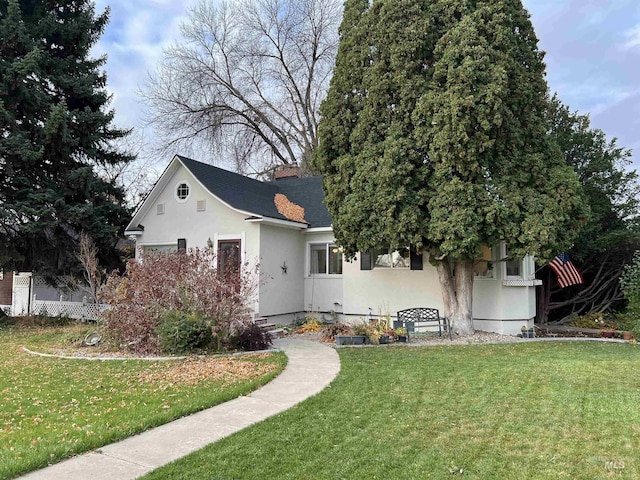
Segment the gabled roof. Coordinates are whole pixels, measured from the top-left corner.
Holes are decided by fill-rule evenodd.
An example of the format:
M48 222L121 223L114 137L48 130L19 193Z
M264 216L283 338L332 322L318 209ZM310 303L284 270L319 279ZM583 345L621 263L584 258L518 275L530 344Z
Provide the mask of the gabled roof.
M176 155L182 163L208 191L235 209L243 211L258 216L263 216L283 220L289 220L279 213L274 202L275 194L280 193L277 187L248 177L178 155Z
M254 221L266 218L289 223L293 221L301 227L306 224L291 219L278 211L275 201L277 193L286 196L288 200L304 209L304 217L307 227L330 227L332 222L329 214L324 204L324 194L321 177L291 178L270 182L263 182L176 154L174 161L177 159L195 178L199 183L213 195L232 208L248 215L247 220ZM141 210L139 207L127 230L134 234L136 217ZM154 189L161 187L164 172ZM165 173L173 166L173 162L166 168Z

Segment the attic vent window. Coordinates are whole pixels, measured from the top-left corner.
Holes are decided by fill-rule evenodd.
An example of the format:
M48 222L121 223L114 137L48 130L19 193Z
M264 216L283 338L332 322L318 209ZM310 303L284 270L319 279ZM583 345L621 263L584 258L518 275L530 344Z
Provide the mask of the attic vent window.
M157 205L157 215L161 215L165 213L165 205L162 203L158 204Z
M198 200L197 203L197 211L205 211L206 209L206 200Z
M186 201L190 194L190 188L189 184L185 182L182 182L177 186L176 191L176 198L180 201Z

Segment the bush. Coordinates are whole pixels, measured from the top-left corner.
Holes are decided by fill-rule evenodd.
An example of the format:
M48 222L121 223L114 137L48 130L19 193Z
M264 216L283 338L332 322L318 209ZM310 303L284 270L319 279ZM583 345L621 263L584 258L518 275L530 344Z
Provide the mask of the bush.
M188 313L180 311L168 310L163 314L159 325L157 329L161 350L166 353L175 354L192 353L212 348L214 338L212 332L211 322L207 319L195 313Z
M296 333L302 334L307 333L311 333L320 331L321 325L320 321L314 318L309 318L306 322L297 329Z
M631 264L625 266L622 274L619 280L624 297L628 300L628 310L635 313L640 313L640 251L636 251Z
M158 252L142 256L140 260L129 260L124 277L117 274L110 276L100 295L113 307L102 314L105 326L105 334L116 344L140 354L155 354L162 351L158 331L163 315L169 310L198 315L210 321L212 335L223 340L244 324L250 311L249 305L255 297L258 281L256 269L250 269L244 265L238 279L232 279L227 275L218 275L216 257L210 249L195 249L188 252Z
M352 329L348 324L334 323L336 324L327 325L322 328L321 341L326 342L334 342L337 335L352 335Z
M640 338L640 251L636 251L631 264L625 266L622 274L620 278L620 284L623 293L628 302L626 310L622 315L624 319L624 329L631 331L636 339Z
M248 351L267 350L272 344L272 340L269 334L258 325L251 323L240 328L238 332L230 338L230 346L243 350Z
M572 319L569 325L580 328L602 329L611 330L619 330L617 319L610 314L606 314L593 312L591 313L576 317Z

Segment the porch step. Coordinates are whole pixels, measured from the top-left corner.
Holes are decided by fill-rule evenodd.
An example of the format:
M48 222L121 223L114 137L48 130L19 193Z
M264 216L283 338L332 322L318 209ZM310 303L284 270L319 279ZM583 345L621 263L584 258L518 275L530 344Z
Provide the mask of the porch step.
M276 324L272 323L262 323L257 325L264 330L269 331L275 328L276 326Z
M267 332L271 339L275 339L280 338L284 336L285 332L283 329L279 328L277 329L268 330Z
M280 328L275 328L277 324L269 323L267 318L262 317L254 319L254 324L256 324L273 339L280 338L285 335L286 332Z

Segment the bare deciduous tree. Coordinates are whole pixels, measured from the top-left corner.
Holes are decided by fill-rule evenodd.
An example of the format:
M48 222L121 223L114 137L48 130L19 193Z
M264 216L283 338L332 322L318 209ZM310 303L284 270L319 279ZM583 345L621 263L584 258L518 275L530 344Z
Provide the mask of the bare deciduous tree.
M341 20L342 4L339 0L227 0L216 6L211 0L203 0L190 11L188 21L181 26L183 41L166 50L163 62L149 81L144 95L150 108L150 122L167 136L167 148L202 146L234 162L237 171L256 174L264 173L275 165L299 163L304 169L317 143L318 108L325 95L333 68L338 40L338 26Z
M80 238L79 249L77 257L83 268L83 275L86 287L88 288L93 303L98 303L98 293L106 274L104 269L99 264L97 255L98 251L89 234L82 232Z
M128 136L113 142L115 147L130 154L134 158L131 162L108 165L95 163L94 167L101 177L121 187L125 194L126 203L130 207L135 207L145 196L149 192L162 170L157 167L158 157L154 154L153 149L147 150L149 144L143 132L139 130L132 130Z

